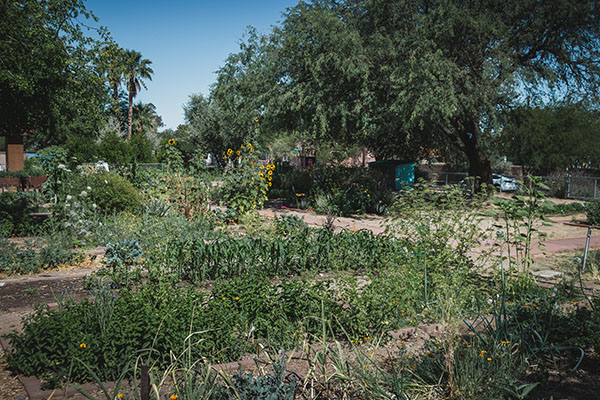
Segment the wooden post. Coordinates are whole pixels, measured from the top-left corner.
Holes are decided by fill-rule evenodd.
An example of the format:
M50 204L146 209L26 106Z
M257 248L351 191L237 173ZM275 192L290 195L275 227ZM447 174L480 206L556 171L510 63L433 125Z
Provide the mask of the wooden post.
M20 134L16 136L6 136L6 155L7 171L16 171L23 170L24 166L24 151L23 138Z
M146 365L142 365L141 367L140 382L140 388L141 400L149 400L150 388L149 371L149 367Z

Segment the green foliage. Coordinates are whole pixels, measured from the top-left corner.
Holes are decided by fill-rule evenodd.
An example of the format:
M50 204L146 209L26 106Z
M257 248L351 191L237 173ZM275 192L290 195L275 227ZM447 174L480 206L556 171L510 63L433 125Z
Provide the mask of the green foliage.
M273 180L273 195L291 198L291 204L302 209L312 207L319 213L342 215L373 213L382 214L387 213L394 200L394 196L387 184L377 172L362 168L349 168L341 166L329 166L320 164L310 170L301 170L284 165Z
M589 224L596 225L600 225L600 201L595 201L588 204L586 208L587 222Z
M121 212L119 211L137 212L141 207L141 198L139 193L135 187L126 179L114 173L107 172L93 174L90 178L90 184L95 202L103 213Z
M103 118L103 110L107 100L107 94L96 62L97 48L101 41L107 40L107 32L103 29L95 30L97 39L84 35L85 20L96 20L80 0L66 3L51 0L44 0L39 2L16 1L4 2L1 12L0 35L6 39L0 45L0 57L2 64L0 71L0 90L3 94L0 104L0 111L5 117L0 124L0 131L15 136L27 131L34 133L27 141L37 147L42 147L47 144L64 142L70 133L91 138Z
M36 233L41 227L41 221L31 217L28 213L39 212L42 200L38 192L5 192L0 195L0 237L19 236L29 236Z
M130 143L121 137L117 132L109 131L102 139L98 145L99 157L101 160L114 165L124 165L130 163L133 158L133 150Z
M529 273L530 266L533 262L531 255L531 242L535 236L543 239L543 233L539 231L539 224L550 222L544 215L544 207L552 207L551 203L546 203L544 191L549 189L546 185L542 183L540 178L529 176L527 185L521 185L521 194L512 195L512 199L505 199L495 198L494 203L500 211L496 216L497 220L494 226L499 229L496 234L500 240L500 245L507 244L508 250L509 274L513 275L515 264L518 272L526 277ZM513 247L515 254L510 254Z
M46 243L35 241L28 243L24 247L18 246L1 238L0 241L3 250L0 254L0 271L8 275L19 274L37 273L46 269L53 269L63 265L69 265L81 259L81 255L69 249L65 249L60 243Z
M74 157L80 162L93 162L97 161L98 156L99 152L99 147L94 139L88 137L77 135L70 135L64 144L65 149Z
M221 99L227 117L247 122L252 111L261 110L260 134L267 136L281 131L317 141L328 140L352 145L365 144L379 156L416 159L432 148L447 150L445 156L459 151L469 163L469 174L491 184L491 163L486 151L487 138L497 129L499 118L504 111L525 100L542 102L550 96L592 97L598 82L597 42L600 32L597 22L598 10L593 0L584 1L575 13L558 0L544 3L512 0L501 5L491 2L480 4L396 0L383 3L379 1L327 1L301 2L284 13L282 23L267 38L251 34L221 70L211 98ZM547 27L557 23L558 34L549 36ZM457 42L466 44L457 49Z
M244 374L241 369L234 374L232 380L231 389L237 398L247 400L293 400L295 391L297 378L293 375L288 383L285 376L286 368L286 364L281 361L277 361L271 365L272 372L264 375L255 376L249 372Z
M10 367L29 375L36 375L44 379L51 385L66 379L76 382L90 381L89 370L74 361L75 357L92 366L102 381L117 379L120 366L124 365L140 351L152 349L158 364L164 366L168 362L170 349L179 352L187 332L185 328L193 322L195 309L204 297L192 291L178 291L166 286L140 288L134 292L122 290L116 298L106 299L105 293L94 292L92 301L87 300L77 304L69 304L61 311L50 311L42 308L25 319L23 334L12 334L13 352L8 356ZM217 336L212 334L213 339L204 343L199 351L208 352ZM110 301L112 310L110 318L106 320L106 301ZM222 338L221 342L226 346L231 344ZM223 357L215 352L215 359ZM108 324L106 329L102 329L102 324Z
M115 243L107 243L105 250L105 258L104 262L110 271L108 274L113 282L118 282L119 284L128 285L131 277L136 273L133 269L138 259L140 259L143 255L143 251L139 243L135 240L122 240Z
M343 231L339 233L333 233L323 229L303 229L292 234L285 232L281 234L254 237L208 236L213 240L207 241L208 237L169 237L163 240L165 244L153 251L147 252L146 260L148 265L172 271L180 278L196 282L228 277L253 275L282 276L310 271L374 270L392 265L406 257L401 243L385 236L375 236L369 231ZM360 253L356 252L357 248L363 249Z
M233 150L230 148L223 152L223 159L227 161L228 166L223 176L223 182L219 192L224 204L235 212L239 217L252 211L261 208L265 200L267 200L267 194L271 186L275 167L273 163L266 165L260 164L254 154L254 147L251 143L241 144L240 150Z
M509 116L510 121L503 131L503 141L505 149L505 153L513 163L530 167L537 173L544 174L557 170L564 171L586 165L600 165L600 145L596 139L600 133L600 120L596 112L590 110L583 104L561 104L546 108L525 108L516 110Z

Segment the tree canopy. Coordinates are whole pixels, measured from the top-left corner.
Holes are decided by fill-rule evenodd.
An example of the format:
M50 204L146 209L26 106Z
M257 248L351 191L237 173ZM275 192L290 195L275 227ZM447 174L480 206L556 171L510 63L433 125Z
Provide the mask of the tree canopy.
M63 1L51 0L28 1L24 0L0 0L0 116L0 132L5 135L19 135L24 132L34 133L36 141L42 144L65 142L67 134L73 132L88 133L97 129L101 123L106 99L104 81L98 68L98 44L109 36L104 29L94 30L95 39L84 34L85 28L79 20L96 18L86 10L82 0Z
M511 112L509 116L509 122L503 129L502 138L505 153L511 161L527 167L533 172L545 174L558 170L562 171L580 168L591 168L600 169L600 112L588 109L584 104L560 104L545 108L535 107L522 107Z
M282 23L266 38L247 43L260 46L251 54L258 54L260 69L235 70L235 82L245 82L242 86L230 88L228 104L243 104L261 112L260 134L291 132L319 139L331 139L340 142L366 144L379 155L416 159L420 148L445 148L451 146L465 155L469 163L469 173L491 182L491 165L482 143L486 136L499 133L498 116L526 101L542 101L553 92L579 98L597 95L600 72L599 42L600 36L599 5L595 0L471 0L458 2L447 0L316 0L311 2L301 2L284 13ZM232 74L226 67L219 72L219 79L227 81ZM243 48L237 56L241 61L248 50Z

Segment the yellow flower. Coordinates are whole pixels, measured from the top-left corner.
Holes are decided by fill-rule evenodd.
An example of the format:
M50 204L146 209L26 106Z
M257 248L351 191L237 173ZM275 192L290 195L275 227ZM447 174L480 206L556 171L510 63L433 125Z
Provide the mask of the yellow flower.
M236 155L239 156L241 154L239 150L237 152L236 150Z
M254 122L258 123L259 122L259 118L257 117L255 117L254 120Z
M237 301L239 301L239 297L236 296L235 299ZM256 202L253 203L256 204Z
M231 156L232 154L233 156L233 151L230 147L227 151L227 155Z
M85 348L88 346L84 343L81 343L79 347L81 348Z
M268 184L269 187L273 185L272 184L270 181Z
M117 397L120 399L122 399L124 397L123 393L119 393Z
M267 175L271 176L273 173L272 169L271 171L270 169L267 173Z
M492 361L492 358L488 357L487 360L488 361Z
M271 181L272 179L271 175L270 177L269 175L268 180Z
M260 167L261 170L264 170L265 168L264 164L263 166L262 164Z
M262 180L264 178L264 174L261 172L259 172L259 176Z
M171 400L176 400L178 399L178 395L177 394L173 394L168 398Z
M252 147L252 144L248 142L247 144L246 142L246 146L248 147Z
M226 297L222 297L222 300L225 301L226 299Z
M175 144L175 141L172 137L170 140L169 138L168 144L172 146L173 145Z

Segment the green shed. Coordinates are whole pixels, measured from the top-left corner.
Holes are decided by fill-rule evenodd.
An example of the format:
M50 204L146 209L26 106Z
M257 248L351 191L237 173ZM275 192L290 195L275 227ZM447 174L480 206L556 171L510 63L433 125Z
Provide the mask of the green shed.
M369 168L380 171L383 175L386 182L387 183L396 190L401 190L404 185L410 185L415 183L415 164L411 162L396 160L381 160L368 163Z

